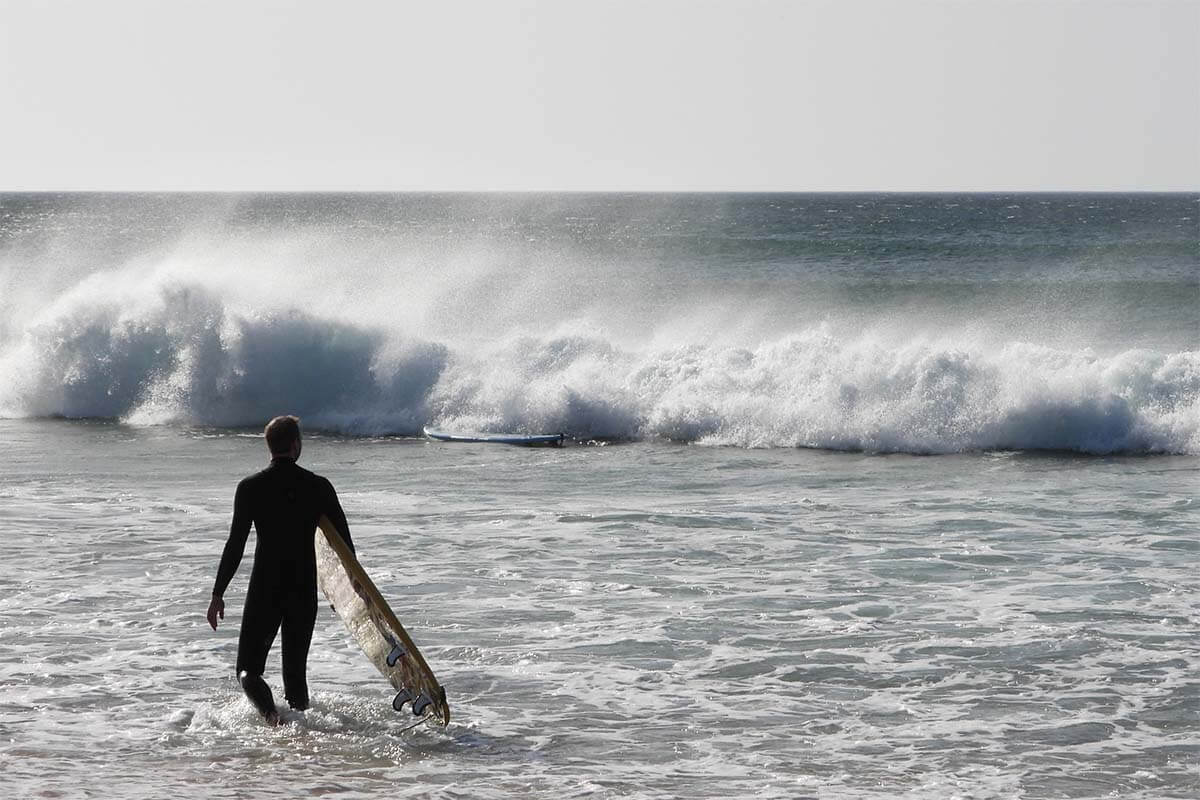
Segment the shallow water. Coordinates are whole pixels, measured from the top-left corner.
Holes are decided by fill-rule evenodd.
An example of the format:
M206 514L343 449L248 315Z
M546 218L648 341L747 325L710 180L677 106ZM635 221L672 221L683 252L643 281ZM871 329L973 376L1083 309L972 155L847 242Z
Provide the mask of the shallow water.
M309 664L315 706L279 729L265 728L239 693L231 671L250 554L230 589L226 623L214 634L202 618L228 523L235 481L264 463L261 439L235 431L128 427L110 422L0 421L0 515L8 532L8 568L0 576L0 778L9 796L154 798L184 792L216 797L433 795L451 797L1093 797L1186 798L1200 792L1200 620L1197 611L1198 458L1191 456L1093 458L1062 454L985 453L930 457L643 444L536 450L391 438L308 437L303 462L338 486L362 559L447 688L454 718L448 729L402 730L411 720L390 710L390 691L327 608L320 615ZM266 676L279 692L277 649Z

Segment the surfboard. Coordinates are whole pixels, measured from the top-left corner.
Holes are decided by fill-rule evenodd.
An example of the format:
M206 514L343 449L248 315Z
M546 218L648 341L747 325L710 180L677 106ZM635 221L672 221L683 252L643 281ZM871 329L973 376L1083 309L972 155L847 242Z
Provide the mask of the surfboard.
M561 446L565 439L565 434L543 434L531 435L494 433L452 433L435 430L427 427L423 430L427 437L436 441L449 442L492 443L527 446Z
M314 535L318 582L324 594L369 659L398 692L391 703L397 712L407 704L414 716L432 719L444 726L449 723L450 713L445 691L393 611L328 518L322 516Z

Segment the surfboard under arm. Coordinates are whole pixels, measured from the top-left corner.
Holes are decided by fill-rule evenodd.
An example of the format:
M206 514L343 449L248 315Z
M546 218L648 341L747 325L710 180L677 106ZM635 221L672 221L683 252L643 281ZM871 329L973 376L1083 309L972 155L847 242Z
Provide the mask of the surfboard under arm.
M318 547L318 575L323 591L376 667L400 692L392 704L398 709L405 702L411 701L415 713L419 714L421 705L427 702L443 726L449 723L450 713L444 691L417 647L395 614L328 518L323 516L319 520L319 535L334 553L341 568L342 577L330 574L336 567L323 558Z

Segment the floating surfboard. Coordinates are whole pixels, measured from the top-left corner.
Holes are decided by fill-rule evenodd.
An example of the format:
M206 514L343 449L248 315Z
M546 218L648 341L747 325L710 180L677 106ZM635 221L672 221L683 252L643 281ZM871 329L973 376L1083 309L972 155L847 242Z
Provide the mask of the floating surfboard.
M405 629L328 518L321 516L315 538L318 582L324 594L370 660L398 691L393 700L393 708L400 712L407 703L414 716L433 719L445 727L451 717L445 692Z
M427 437L436 441L453 442L494 443L527 446L561 446L565 439L565 433L532 435L514 434L464 433L452 433L434 430L427 427L423 430Z

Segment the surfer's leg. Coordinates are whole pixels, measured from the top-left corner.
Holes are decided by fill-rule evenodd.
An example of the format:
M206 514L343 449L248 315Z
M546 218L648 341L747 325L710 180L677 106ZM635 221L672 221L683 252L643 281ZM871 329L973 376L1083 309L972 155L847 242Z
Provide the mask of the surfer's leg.
M317 612L317 603L314 595L311 601L306 599L291 603L284 615L282 625L281 648L283 679L285 696L290 707L297 710L306 710L309 706L309 697L306 676L306 664Z
M280 626L280 613L278 609L248 602L245 608L239 638L236 672L242 688L252 703L268 722L277 721L278 717L271 690L262 678L269 649Z
M277 724L279 719L277 710L274 703L273 695L269 687L260 675L252 675L246 671L240 671L239 680L244 691L258 711L269 723Z

